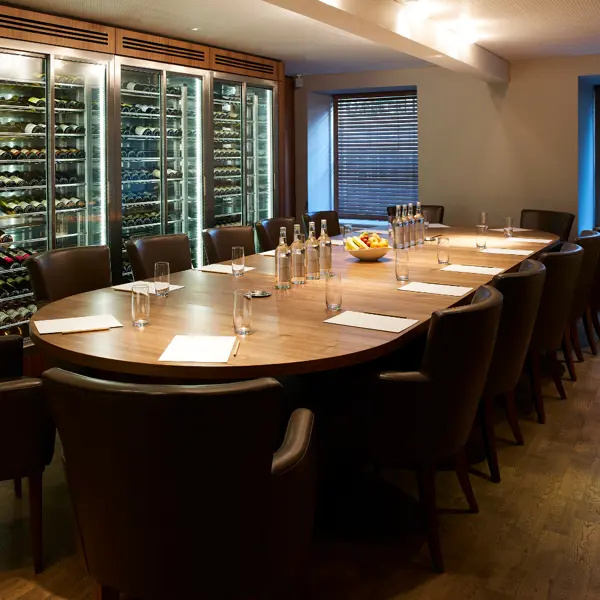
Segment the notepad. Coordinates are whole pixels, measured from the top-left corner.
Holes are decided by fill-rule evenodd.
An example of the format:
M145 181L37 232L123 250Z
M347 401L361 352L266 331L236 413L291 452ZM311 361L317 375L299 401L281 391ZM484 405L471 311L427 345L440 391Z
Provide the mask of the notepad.
M519 232L532 231L532 229L530 229L514 227L513 230L513 232ZM489 229L489 231L504 232L504 228L496 228L494 229Z
M274 250L268 250L270 251L267 251L260 253L262 256L273 256L274 258L276 251Z
M331 240L331 244L335 246L341 246L345 244L344 240Z
M195 270L212 273L227 274L232 275L233 271L231 265L217 264L210 265L199 267ZM254 267L245 267L243 272L248 272L255 269Z
M135 282L131 282L116 286L113 286L113 289L117 291L123 291L130 292L134 285L148 285L150 294L156 294L154 282L142 281L137 281ZM170 284L169 288L169 292L170 292L184 288L184 286Z
M473 290L473 288L460 286L434 284L418 282L412 282L402 287L398 288L400 291L419 292L432 294L454 296L459 297L464 295Z
M218 363L227 363L234 346L236 340L236 336L198 336L176 335L165 350L158 360L164 362Z
M512 237L510 238L506 238L506 241L510 242L533 243L547 244L552 242L553 240L549 239L531 238Z
M498 248L488 248L480 251L484 253L494 254L513 255L517 255L528 256L532 252L529 250L512 249Z
M111 315L96 315L92 316L34 321L40 335L59 333L83 332L122 327L122 324Z
M430 223L427 227L428 229L435 228L450 228L450 226L444 224L438 223Z
M477 266L465 265L453 264L445 267L440 270L444 271L466 273L478 274L483 275L496 275L500 273L505 269L497 267L489 267Z
M326 323L349 326L366 329L399 333L419 322L417 320L360 312L350 311L346 311L342 313L324 321Z

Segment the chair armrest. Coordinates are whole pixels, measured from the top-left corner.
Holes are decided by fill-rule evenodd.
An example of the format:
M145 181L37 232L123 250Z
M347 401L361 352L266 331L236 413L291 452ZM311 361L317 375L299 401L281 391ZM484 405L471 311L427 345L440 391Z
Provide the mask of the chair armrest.
M0 379L17 378L21 377L23 373L23 341L22 337L14 335L0 337Z
M281 475L292 469L300 463L308 451L310 444L314 418L313 413L307 409L297 409L292 414L289 420L284 440L282 444L273 457L271 474L274 475Z
M0 381L0 397L4 394L12 392L26 392L30 390L37 390L38 388L42 388L43 383L42 380L37 378L21 377L21 378L5 381Z
M379 380L394 382L412 384L423 384L430 383L430 380L422 373L418 371L416 372L397 372L384 372L379 375Z

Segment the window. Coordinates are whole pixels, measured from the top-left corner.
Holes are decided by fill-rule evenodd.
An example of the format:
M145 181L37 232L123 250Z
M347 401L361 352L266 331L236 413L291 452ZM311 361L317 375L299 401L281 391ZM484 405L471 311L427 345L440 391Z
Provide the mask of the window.
M334 96L334 179L335 207L341 218L358 219L387 219L387 206L411 202L416 203L418 199L418 154L417 91L408 91Z

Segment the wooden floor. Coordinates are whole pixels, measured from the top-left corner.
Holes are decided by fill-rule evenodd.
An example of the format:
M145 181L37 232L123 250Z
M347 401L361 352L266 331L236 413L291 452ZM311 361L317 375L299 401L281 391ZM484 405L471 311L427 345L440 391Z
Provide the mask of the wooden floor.
M300 600L490 599L528 598L600 599L600 360L586 355L586 362L577 366L579 382L566 384L569 401L560 401L552 387L545 387L548 424L543 426L526 417L521 421L527 445L521 448L500 440L499 450L503 482L495 485L478 476L471 477L481 510L477 515L461 513L465 503L452 473L438 475L438 505L445 510L441 515L442 541L448 573L437 576L431 571L422 535L377 537L322 535L315 541L304 575L287 597ZM76 555L68 497L60 462L55 458L44 479L45 556L48 567L41 576L33 576L29 546L26 489L22 501L15 499L11 483L0 483L0 599L94 599L96 590ZM415 492L410 474L393 475L408 492ZM497 432L499 437L509 440L509 429L502 423Z

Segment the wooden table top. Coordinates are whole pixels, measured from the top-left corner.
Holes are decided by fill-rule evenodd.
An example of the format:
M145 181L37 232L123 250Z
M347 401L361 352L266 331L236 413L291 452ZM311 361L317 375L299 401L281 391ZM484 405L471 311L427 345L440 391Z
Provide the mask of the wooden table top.
M66 298L43 307L32 318L30 330L33 342L53 358L76 365L134 376L169 378L180 380L221 380L297 374L349 366L380 357L401 346L418 333L425 330L434 311L458 304L466 298L397 291L402 284L395 279L393 253L375 263L359 262L338 246L333 247L333 269L343 275L343 309L406 317L418 320L418 324L399 334L326 324L324 320L336 314L325 308L325 280L312 281L287 291L274 290L274 257L258 255L247 257L245 264L256 268L240 277L191 270L171 275L171 283L186 286L163 299L151 295L150 324L142 330L131 326L131 294L107 288ZM157 361L175 335L234 335L232 317L233 289L260 289L272 291L271 297L252 299L252 334L240 337L241 343L236 357L231 356L227 364L166 363ZM429 229L429 235L450 236L450 259L452 264L500 267L508 271L521 263L527 256L480 253L475 247L474 228ZM437 243L430 242L410 250L410 281L477 287L490 281L492 276L441 271L437 259ZM97 332L39 335L35 323L40 320L111 313L125 327ZM488 247L524 249L534 255L545 249L549 243L506 241L501 233L489 232ZM557 241L557 236L542 232L519 232L516 236Z

